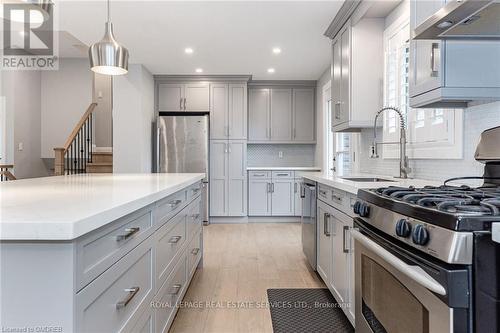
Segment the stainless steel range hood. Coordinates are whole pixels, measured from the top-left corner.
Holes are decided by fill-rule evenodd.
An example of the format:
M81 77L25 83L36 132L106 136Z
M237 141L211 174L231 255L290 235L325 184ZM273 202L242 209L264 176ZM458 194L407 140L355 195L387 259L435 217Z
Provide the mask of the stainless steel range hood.
M450 2L416 28L413 33L413 39L500 39L500 0L463 0L459 1L455 0Z

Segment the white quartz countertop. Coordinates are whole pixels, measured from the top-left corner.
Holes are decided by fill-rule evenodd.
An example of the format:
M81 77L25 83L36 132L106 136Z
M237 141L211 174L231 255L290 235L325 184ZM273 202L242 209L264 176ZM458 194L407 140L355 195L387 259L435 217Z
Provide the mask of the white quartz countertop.
M72 240L178 191L203 179L205 175L201 173L191 174L87 174L29 179L0 183L0 240Z
M383 187L394 186L400 186L407 187L409 186L422 187L427 185L436 186L442 185L442 182L418 179L403 179L387 176L368 174L356 174L341 176L342 177L329 175L321 172L301 172L300 176L304 178L348 192L356 195L359 189L366 189ZM389 182L360 182L343 179L345 177L367 177L393 180Z
M248 172L249 171L259 170L272 171L278 170L295 171L319 171L322 169L319 167L247 167Z

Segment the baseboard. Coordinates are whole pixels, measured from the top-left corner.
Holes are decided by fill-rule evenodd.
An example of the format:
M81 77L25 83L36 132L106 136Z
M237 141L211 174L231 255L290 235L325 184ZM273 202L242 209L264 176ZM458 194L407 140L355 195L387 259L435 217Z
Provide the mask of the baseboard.
M210 224L225 224L248 223L300 223L300 217L293 216L289 217L285 216L286 217L269 216L265 217L246 216L242 217L210 217Z

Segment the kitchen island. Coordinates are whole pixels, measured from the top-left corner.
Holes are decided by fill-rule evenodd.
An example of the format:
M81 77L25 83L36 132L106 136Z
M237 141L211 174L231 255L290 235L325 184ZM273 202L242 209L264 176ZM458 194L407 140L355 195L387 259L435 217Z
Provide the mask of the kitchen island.
M181 300L197 267L202 259L203 240L201 214L202 210L201 195L203 174L130 174L116 175L83 174L79 175L29 179L0 184L0 324L2 331L45 332L138 332L167 331L176 313L176 303Z

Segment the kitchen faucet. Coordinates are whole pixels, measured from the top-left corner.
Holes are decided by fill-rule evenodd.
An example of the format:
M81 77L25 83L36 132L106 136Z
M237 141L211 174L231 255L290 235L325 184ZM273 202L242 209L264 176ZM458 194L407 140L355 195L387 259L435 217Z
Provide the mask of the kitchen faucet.
M373 143L371 147L371 158L379 158L377 147L377 145L382 144L400 144L400 173L399 177L404 179L408 178L408 174L411 172L411 168L409 166L408 156L406 154L406 142L407 144L406 131L405 120L403 115L399 109L395 107L384 107L378 111L375 117L373 130L374 132ZM400 142L376 142L377 136L376 130L377 120L380 114L387 110L391 110L397 113L400 119Z

